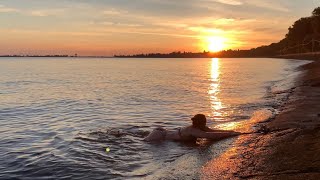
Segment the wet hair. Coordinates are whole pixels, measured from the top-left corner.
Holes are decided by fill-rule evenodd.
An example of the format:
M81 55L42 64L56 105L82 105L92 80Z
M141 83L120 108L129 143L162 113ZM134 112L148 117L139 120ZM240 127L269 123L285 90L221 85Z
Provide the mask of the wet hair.
M195 115L192 119L191 117L192 122L192 126L195 128L202 129L206 127L206 119L205 115L201 114L199 114Z

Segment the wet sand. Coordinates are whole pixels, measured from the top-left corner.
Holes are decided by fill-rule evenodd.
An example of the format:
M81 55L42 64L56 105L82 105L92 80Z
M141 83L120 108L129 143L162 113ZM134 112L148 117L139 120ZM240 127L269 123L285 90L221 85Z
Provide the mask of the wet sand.
M295 87L289 90L289 95L287 100L280 108L280 113L275 118L263 123L258 124L263 129L263 133L257 133L239 136L234 145L234 146L217 158L210 161L202 167L202 172L201 179L294 179L312 179L320 179L320 61L316 61L298 68L303 71L303 75L295 82Z

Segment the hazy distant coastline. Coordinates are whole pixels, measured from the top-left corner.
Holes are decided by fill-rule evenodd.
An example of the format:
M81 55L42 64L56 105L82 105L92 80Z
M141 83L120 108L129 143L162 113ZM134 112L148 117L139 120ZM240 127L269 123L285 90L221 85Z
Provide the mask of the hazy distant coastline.
M1 57L12 58L10 57L15 58L24 58L28 57L43 58L53 58L51 57L58 58L68 58L66 57L71 58L113 58L113 56L83 56L67 55L0 55L0 59Z
M152 53L146 54L126 55L116 55L113 57L124 58L256 58L263 57L261 58L268 57L272 57L272 55L270 54L260 54L252 50L222 50L224 51L216 52L211 52L207 51L201 52L183 52L177 51L179 52L163 53Z
M62 55L0 55L0 57L75 57L77 56Z

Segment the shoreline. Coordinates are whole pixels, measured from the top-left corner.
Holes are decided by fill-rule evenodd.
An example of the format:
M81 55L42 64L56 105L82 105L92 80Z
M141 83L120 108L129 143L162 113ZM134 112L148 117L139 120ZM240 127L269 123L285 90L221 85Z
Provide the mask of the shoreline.
M316 60L297 69L304 72L296 81L294 87L290 89L290 94L287 100L280 108L280 112L273 120L263 123L257 124L266 127L267 131L263 134L252 134L239 136L233 147L228 150L219 157L208 162L202 169L202 174L201 179L309 179L320 179L320 173L320 106L320 60L320 54L311 58L304 58L304 56L295 57L291 56L287 59Z
M275 58L288 59L303 60L309 60L316 61L320 60L320 52L316 52L312 53L306 53L294 54L280 55L275 57Z

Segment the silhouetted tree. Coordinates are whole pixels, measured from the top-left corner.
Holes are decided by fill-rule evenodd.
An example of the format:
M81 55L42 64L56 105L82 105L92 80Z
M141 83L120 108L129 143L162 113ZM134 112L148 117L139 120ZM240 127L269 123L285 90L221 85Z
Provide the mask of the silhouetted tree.
M314 9L312 13L312 16L320 16L320 7L318 7Z
M286 34L286 38L293 44L290 45L293 45L301 43L304 41L306 35L311 34L313 34L312 22L312 18L308 17L306 18L302 18L297 21L288 29L290 31Z

